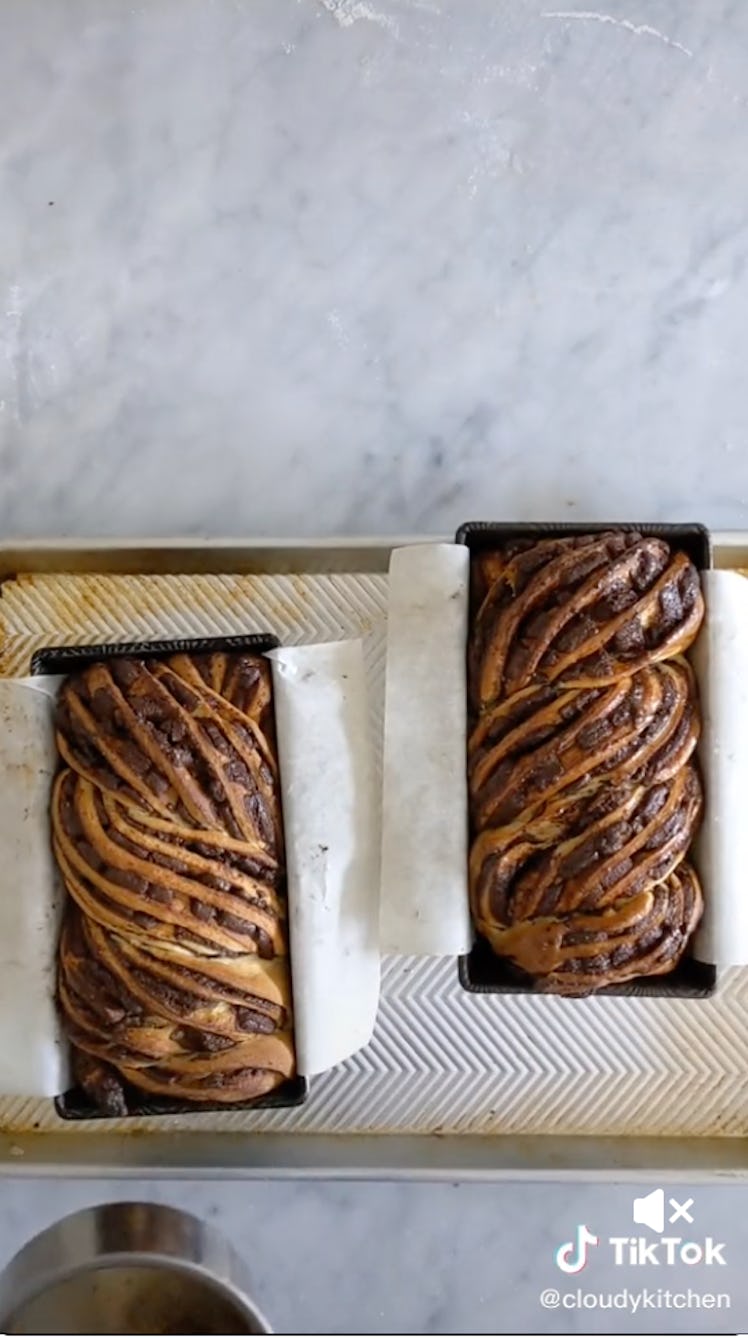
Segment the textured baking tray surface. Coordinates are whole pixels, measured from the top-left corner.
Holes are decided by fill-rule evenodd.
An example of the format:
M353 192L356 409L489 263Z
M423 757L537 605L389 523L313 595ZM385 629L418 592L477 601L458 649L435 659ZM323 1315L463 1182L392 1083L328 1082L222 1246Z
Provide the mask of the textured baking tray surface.
M722 974L716 997L706 1001L639 998L568 1001L529 996L470 997L458 984L456 962L391 958L384 965L382 999L376 1033L368 1049L313 1083L306 1107L297 1110L134 1119L107 1123L107 1131L244 1130L322 1133L517 1134L667 1136L748 1134L748 968ZM373 730L381 737L385 635L386 576L378 573L271 576L131 576L24 575L0 587L0 675L27 674L32 652L47 645L270 631L286 643L363 636L371 682ZM55 1116L51 1102L0 1100L0 1129L72 1131Z

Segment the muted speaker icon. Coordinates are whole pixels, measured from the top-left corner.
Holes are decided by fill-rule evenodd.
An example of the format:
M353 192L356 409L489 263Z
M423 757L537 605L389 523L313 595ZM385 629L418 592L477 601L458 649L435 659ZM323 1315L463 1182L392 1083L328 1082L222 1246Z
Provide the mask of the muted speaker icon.
M664 1190L656 1189L645 1197L633 1199L633 1223L644 1225L659 1234L663 1233L665 1220L664 1211Z

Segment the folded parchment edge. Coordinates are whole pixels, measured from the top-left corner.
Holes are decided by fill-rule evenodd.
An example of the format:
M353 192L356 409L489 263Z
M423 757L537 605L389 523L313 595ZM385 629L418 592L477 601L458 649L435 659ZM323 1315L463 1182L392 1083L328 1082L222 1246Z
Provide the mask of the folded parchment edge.
M352 1056L371 1041L380 995L379 898L379 849L375 823L373 760L363 643L353 639L340 642L277 648L265 654L271 662L285 836L296 1051L299 1071L308 1076L322 1073Z
M1 896L0 993L0 1091L4 1096L52 1098L67 1088L70 1081L69 1047L56 1008L57 948L65 895L51 849L49 810L51 782L58 765L51 708L56 687L23 680L0 679L0 784L4 791L0 815L0 863L3 872ZM24 972L14 971L21 964Z
M384 952L421 956L458 956L469 951L473 940L468 891L468 808L466 762L467 701L466 654L469 584L469 552L465 546L452 543L428 543L397 548L391 553L388 611L382 811L382 944Z
M745 785L748 780L748 580L738 572L726 570L711 570L701 574L706 604L705 620L691 657L701 692L702 730L698 758L704 782L705 804L703 823L694 845L695 862L703 884L705 911L694 940L694 954L699 960L720 967L748 965L748 900L744 891L748 865L748 826L744 812Z

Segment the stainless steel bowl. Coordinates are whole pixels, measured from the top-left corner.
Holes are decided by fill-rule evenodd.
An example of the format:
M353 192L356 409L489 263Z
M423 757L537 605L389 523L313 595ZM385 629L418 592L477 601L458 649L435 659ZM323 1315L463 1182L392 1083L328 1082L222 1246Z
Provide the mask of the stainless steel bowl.
M272 1330L249 1295L246 1267L216 1228L181 1210L155 1204L117 1203L84 1209L57 1222L26 1244L0 1275L0 1334L268 1334Z

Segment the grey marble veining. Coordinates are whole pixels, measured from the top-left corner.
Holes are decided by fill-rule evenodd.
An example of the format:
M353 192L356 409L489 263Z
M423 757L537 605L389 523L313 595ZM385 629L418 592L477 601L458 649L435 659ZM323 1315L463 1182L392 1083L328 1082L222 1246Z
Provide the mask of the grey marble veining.
M610 0L594 9L572 0L39 0L4 0L0 8L0 536L58 534L301 534L442 531L471 516L702 519L715 526L748 525L744 342L748 249L748 7L737 0ZM0 1258L8 1257L35 1228L79 1204L128 1196L166 1199L217 1218L252 1264L259 1298L278 1330L746 1330L746 1276L729 1265L732 1312L618 1313L540 1312L538 1289L554 1283L553 1250L582 1223L631 1232L630 1190L550 1187L5 1182L0 1188ZM731 1263L746 1253L741 1190L715 1187L698 1192L699 1229L726 1239ZM589 1288L620 1289L622 1273L596 1259L584 1279ZM686 1272L694 1290L718 1287L697 1268ZM628 1287L654 1282L624 1271Z
M5 0L0 13L0 532L310 534L444 529L469 516L702 518L715 525L744 526L748 512L743 336L748 261L745 50L748 10L739 0L610 0L597 11L563 0L235 0Z

